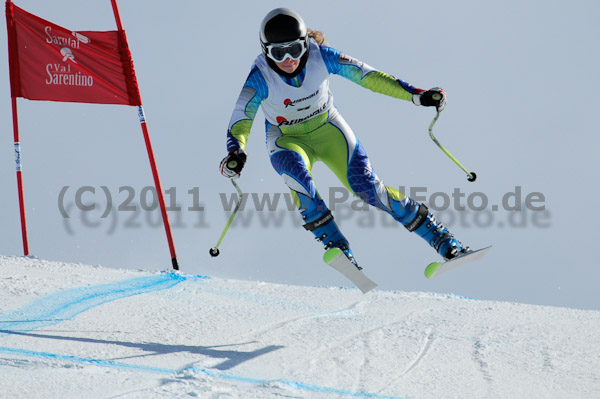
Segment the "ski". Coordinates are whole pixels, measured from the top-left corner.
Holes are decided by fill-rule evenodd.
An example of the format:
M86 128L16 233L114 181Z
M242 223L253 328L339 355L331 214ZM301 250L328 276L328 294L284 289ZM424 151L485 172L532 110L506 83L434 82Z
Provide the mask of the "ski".
M467 253L460 255L450 260L443 262L434 262L428 265L425 270L425 276L430 279L449 270L453 269L467 263L482 259L493 246L489 246L484 248L472 251L468 251Z
M333 248L326 251L323 259L328 265L348 278L356 287L360 289L362 293L367 293L378 285L371 280L355 265L351 262L339 248Z

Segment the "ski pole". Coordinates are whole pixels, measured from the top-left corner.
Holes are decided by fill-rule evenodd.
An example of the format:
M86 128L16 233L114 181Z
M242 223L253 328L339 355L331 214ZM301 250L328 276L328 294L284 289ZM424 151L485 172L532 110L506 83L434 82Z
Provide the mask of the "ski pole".
M438 111L429 126L429 134L431 138L438 147L457 165L467 174L468 181L473 182L476 180L476 176L475 172L470 172L439 142L433 134L433 127L437 121L440 115L440 111ZM438 99L437 100L441 99L441 95ZM434 94L434 99L436 99L435 96Z
M233 212L230 217L215 247L211 248L209 252L212 257L217 257L220 253L218 248L225 236L237 213L242 203L243 199L243 193L238 185L233 178L230 180L233 185L238 193L238 200Z

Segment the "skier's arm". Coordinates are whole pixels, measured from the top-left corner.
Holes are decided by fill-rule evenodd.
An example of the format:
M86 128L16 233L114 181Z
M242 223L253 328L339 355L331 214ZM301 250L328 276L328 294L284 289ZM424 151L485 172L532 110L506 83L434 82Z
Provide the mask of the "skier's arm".
M230 153L238 149L245 150L247 142L255 116L261 103L268 96L268 91L266 83L259 69L254 65L240 93L231 117L227 132L227 151Z
M326 64L329 73L339 75L363 87L378 93L409 101L413 101L413 95L423 91L402 80L385 73L379 71L366 64L346 55L335 49L321 45L320 47L322 56Z

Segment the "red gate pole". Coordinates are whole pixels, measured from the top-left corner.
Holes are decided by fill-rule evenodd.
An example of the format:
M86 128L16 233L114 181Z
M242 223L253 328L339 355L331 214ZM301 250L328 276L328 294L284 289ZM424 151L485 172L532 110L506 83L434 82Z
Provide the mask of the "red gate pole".
M12 4L12 0L7 0L6 4L7 30L8 37L9 59L10 80L11 88L12 115L13 121L14 146L16 165L16 172L18 193L20 214L23 248L24 256L29 256L29 249L27 229L25 212L21 157L19 131L18 125L17 102L14 85L18 84L18 75L19 71L18 66L10 64L11 53L16 47L16 43L12 42L16 39L14 33L14 22L11 10Z
M14 132L14 148L15 152L17 184L18 191L21 227L24 257L29 255L29 249L27 229L24 199L24 194L22 176L22 168L21 159L20 142L18 125L17 106L17 100L13 95L12 100L13 132Z
M172 266L174 270L179 270L179 268L171 229L162 188L157 169L154 153L149 135L144 112L140 96L140 104L138 110L141 128L142 130L151 167L160 207L164 226L166 233L171 256ZM121 19L116 0L111 0L111 2L118 30L122 39L125 37Z

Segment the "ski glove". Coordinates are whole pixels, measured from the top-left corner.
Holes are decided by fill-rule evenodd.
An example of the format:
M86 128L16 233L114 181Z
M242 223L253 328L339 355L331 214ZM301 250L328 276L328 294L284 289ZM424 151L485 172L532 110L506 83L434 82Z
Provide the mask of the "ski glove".
M244 150L240 148L229 151L231 152L221 161L220 166L220 171L222 175L228 178L232 179L236 179L240 177L240 174L246 162L247 156Z
M416 92L413 95L413 103L417 105L428 106L435 106L437 111L440 112L445 108L446 104L447 96L444 90L440 88L436 87L429 90Z

